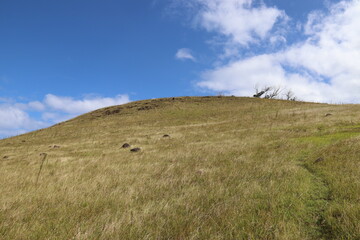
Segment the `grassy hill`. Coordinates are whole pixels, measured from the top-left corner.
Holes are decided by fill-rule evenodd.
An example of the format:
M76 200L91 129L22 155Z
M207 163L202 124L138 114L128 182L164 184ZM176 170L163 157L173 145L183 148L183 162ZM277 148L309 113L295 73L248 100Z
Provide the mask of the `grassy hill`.
M343 239L360 239L360 105L333 105L233 97L185 97L142 101L98 110L46 129L0 141L0 239ZM142 150L138 152L131 152L129 148L121 148L125 142Z

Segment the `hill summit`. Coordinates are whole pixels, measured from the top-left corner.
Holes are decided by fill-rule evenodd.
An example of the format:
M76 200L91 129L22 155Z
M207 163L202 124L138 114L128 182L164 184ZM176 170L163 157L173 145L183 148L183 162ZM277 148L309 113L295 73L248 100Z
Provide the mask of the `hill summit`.
M97 110L51 127L0 141L0 239L360 239L360 162L359 158L360 140L360 109L358 105L334 105L263 99L230 97L180 97L146 100Z

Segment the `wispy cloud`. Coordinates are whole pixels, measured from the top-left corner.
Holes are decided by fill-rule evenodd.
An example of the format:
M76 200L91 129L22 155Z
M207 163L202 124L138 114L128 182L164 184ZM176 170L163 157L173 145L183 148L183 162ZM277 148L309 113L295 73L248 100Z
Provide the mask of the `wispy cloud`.
M175 58L181 60L187 60L196 61L195 57L192 54L190 49L186 48L182 48L180 49L179 49L175 55Z
M11 136L27 132L33 130L49 126L55 123L67 120L80 114L88 112L96 109L114 105L121 105L130 102L128 95L118 95L112 98L108 97L87 97L80 99L75 99L71 97L59 96L47 94L42 102L38 101L34 101L26 103L19 103L12 100L2 104L0 104L0 137L4 137ZM41 119L36 118L31 116L35 111L36 115L41 115Z
M57 96L52 94L48 94L45 98L44 103L51 109L60 111L65 113L74 114L80 114L91 111L96 109L114 105L118 105L126 103L130 101L128 95L118 95L113 98L105 98L99 97L80 99L77 100L70 97Z

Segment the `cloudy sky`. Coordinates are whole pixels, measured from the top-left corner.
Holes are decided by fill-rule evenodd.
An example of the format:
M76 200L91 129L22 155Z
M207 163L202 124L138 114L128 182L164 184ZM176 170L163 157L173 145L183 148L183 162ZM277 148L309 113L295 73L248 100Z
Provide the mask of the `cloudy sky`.
M299 1L279 0L161 0L61 0L0 0L0 137L6 137L45 127L95 109L142 99L191 95L205 95L224 94L242 96L253 96L255 86L278 86L294 92L300 100L334 103L360 103L360 0L303 0Z

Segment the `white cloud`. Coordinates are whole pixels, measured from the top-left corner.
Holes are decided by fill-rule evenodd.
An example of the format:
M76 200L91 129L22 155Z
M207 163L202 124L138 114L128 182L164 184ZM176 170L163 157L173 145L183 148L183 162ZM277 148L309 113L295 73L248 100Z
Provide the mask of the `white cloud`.
M183 60L189 60L196 61L195 57L192 54L190 49L184 48L182 48L178 50L175 56L176 59Z
M45 126L45 123L43 122L32 119L30 117L25 111L14 106L0 105L0 136L9 136L23 133L27 131Z
M29 108L34 110L41 111L45 110L46 106L42 103L38 101L32 101L34 102L29 102L28 105Z
M128 95L119 95L113 98L105 97L89 97L76 100L70 97L57 96L52 94L47 94L43 102L37 101L26 103L18 103L13 101L6 103L0 105L0 137L5 137L12 136L52 125L52 124L67 120L80 114L104 107L123 104L130 101ZM41 120L37 120L32 114L32 112L38 112L41 116Z
M77 116L77 114L69 114L61 112L53 112L49 111L51 112L43 112L41 115L41 119L49 124L49 125L54 124L68 120Z
M104 107L115 105L119 105L130 102L128 95L118 95L114 98L103 98L99 97L82 99L80 100L76 100L70 97L65 97L48 94L45 98L44 103L52 109L60 111L71 114L80 114Z
M30 125L30 119L27 113L17 108L9 106L1 106L0 109L0 117L1 115L0 122L0 128L9 128L14 129L22 127L26 127Z
M327 99L323 97L331 90L326 83L314 81L308 76L297 73L290 73L285 70L275 55L261 55L232 63L210 71L204 72L202 78L206 80L199 82L198 85L215 91L225 92L230 95L251 96L254 94L254 87L259 84L263 86L278 86L284 88L291 89L302 99L310 99L321 102Z
M286 20L287 18L286 14L282 11L273 7L267 7L263 2L258 6L254 6L255 2L254 0L193 0L199 3L200 7L200 10L197 15L196 22L205 29L210 32L215 32L229 38L230 41L234 43L246 46L250 43L252 43L269 38L269 34L274 28L275 23Z
M360 102L360 67L360 24L360 0L344 1L332 6L327 14L323 13L310 14L305 30L306 41L291 45L280 51L270 54L264 54L226 63L215 69L205 72L202 76L199 86L215 91L222 91L230 94L247 95L253 95L253 87L257 84L280 85L292 89L298 97L304 100L326 102ZM238 30L229 28L228 36L237 35ZM224 34L223 30L217 28L218 34Z

